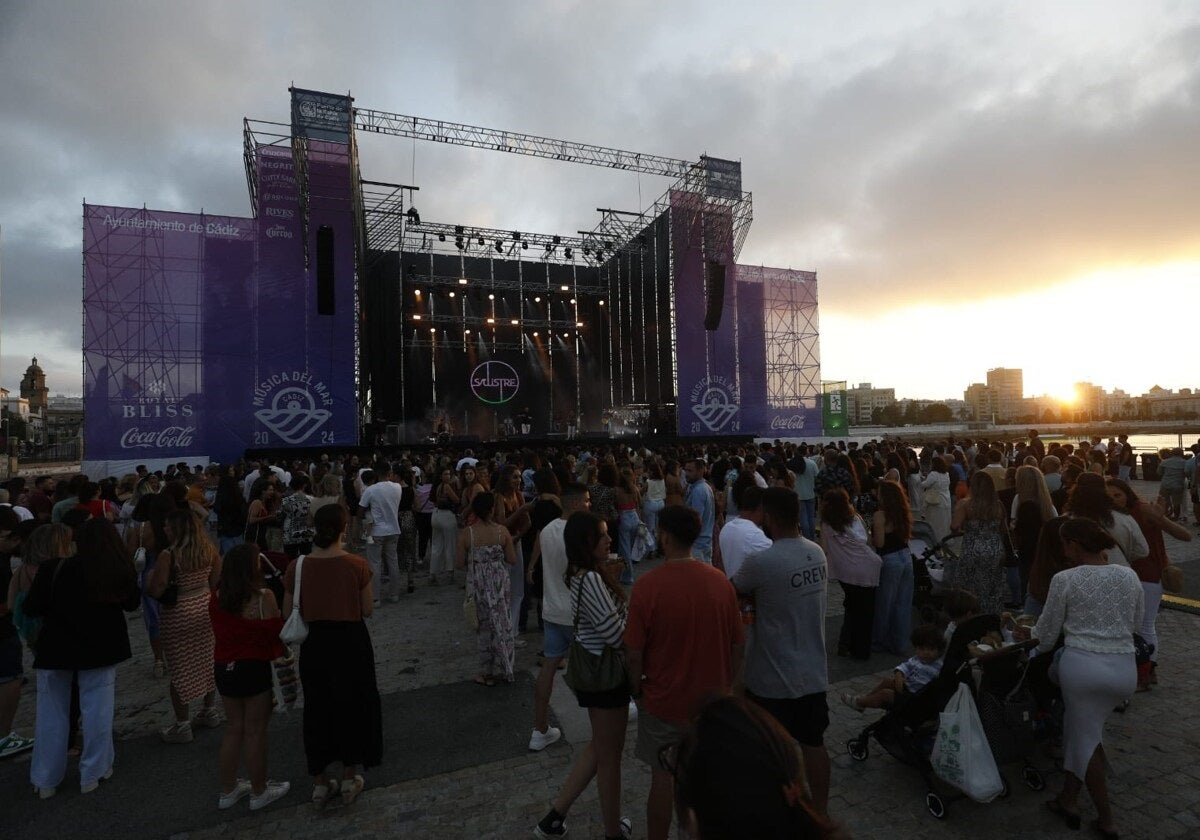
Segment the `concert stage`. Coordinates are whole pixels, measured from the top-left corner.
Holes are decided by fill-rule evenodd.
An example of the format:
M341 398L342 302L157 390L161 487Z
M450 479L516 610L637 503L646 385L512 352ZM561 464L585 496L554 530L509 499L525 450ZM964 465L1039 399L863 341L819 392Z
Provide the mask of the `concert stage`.
M245 120L243 151L253 217L246 218L84 205L85 462L110 475L137 463L234 459L248 449L354 446L361 443L421 444L440 429L493 441L526 430L529 437L627 428L686 437L812 435L845 427L840 392L825 393L820 380L816 274L736 263L754 214L739 162L705 156L685 160L359 108L348 96L292 89L291 123ZM668 188L647 209L603 211L590 231L539 232L477 227L464 220L425 220L412 204L416 185L387 184L362 178L356 136L365 132L634 172L663 179ZM438 204L435 183L420 192L427 213Z

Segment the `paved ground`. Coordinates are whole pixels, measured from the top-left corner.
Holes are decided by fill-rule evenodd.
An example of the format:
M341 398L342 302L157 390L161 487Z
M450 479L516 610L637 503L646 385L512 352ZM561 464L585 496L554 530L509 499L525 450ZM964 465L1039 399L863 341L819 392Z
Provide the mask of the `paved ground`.
M188 746L161 746L151 734L169 719L165 682L150 677L151 660L139 619L131 620L135 657L118 671L117 776L89 798L65 789L55 799L37 803L28 792L28 756L0 763L0 837L58 837L82 834L83 824L62 817L85 817L94 836L305 840L319 837L526 838L565 777L576 752L589 737L587 722L560 681L555 692L554 715L566 734L564 740L541 753L525 752L531 705L529 683L486 689L463 683L474 671L474 642L461 624L461 588L421 586L398 604L385 606L371 621L387 720L386 766L368 777L368 789L353 807L316 815L304 804L309 790L297 749L296 719L275 721L272 731L272 777L292 780L296 792L260 814L216 811L215 732ZM1128 714L1112 716L1106 737L1112 765L1111 788L1123 837L1200 837L1200 644L1200 615L1165 610L1160 618L1160 686L1135 698ZM1012 796L987 805L955 800L944 823L935 821L924 811L924 789L918 775L876 748L864 763L852 762L843 746L870 719L835 704L827 740L834 758L832 811L855 838L1061 837L1066 829L1040 807L1045 794L1026 790L1014 768ZM863 690L895 663L882 657L855 664L831 657L831 693ZM635 821L635 836L644 836L644 800L649 771L632 756L632 724L623 769L624 809ZM572 838L601 837L594 790L588 790L569 817ZM1184 544L1168 539L1169 549L1193 583L1200 575L1200 542ZM533 673L540 638L532 634L518 654L519 668ZM23 732L32 727L34 696L27 688L17 722ZM1062 780L1049 758L1035 757L1054 789ZM839 622L840 603L830 608L830 627Z

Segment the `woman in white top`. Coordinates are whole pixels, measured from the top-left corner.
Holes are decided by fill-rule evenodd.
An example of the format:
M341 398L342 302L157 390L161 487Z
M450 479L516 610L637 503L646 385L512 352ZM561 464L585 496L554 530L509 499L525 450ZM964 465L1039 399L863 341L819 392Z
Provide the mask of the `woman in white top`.
M1105 837L1117 837L1105 779L1106 756L1102 741L1105 722L1114 707L1134 693L1137 681L1133 633L1142 620L1144 594L1138 577L1129 567L1110 564L1106 555L1116 547L1116 541L1091 519L1076 518L1065 521L1059 531L1064 550L1074 567L1060 572L1052 578L1044 610L1032 634L1041 652L1053 650L1061 631L1066 644L1050 674L1061 686L1065 704L1063 756L1065 775L1062 793L1046 805L1074 829L1079 829L1078 794L1085 783L1099 815L1092 826Z
M647 551L648 555L657 551L657 547L655 543L658 517L659 513L665 506L666 494L666 485L665 478L661 465L655 460L648 464L646 472L645 493L643 499L643 511L647 534Z
M1129 566L1131 562L1143 559L1150 554L1149 546L1140 527L1131 515L1115 510L1108 495L1104 477L1091 473L1083 473L1076 480L1065 508L1065 513L1072 518L1085 518L1094 521L1114 539L1116 545L1108 554L1109 562L1118 565Z
M952 507L950 489L950 479L946 462L942 456L934 456L931 461L931 468L929 473L920 483L923 517L930 526L939 542L945 539L951 532Z
M606 647L621 648L628 615L626 597L607 561L612 542L605 521L591 512L579 511L569 517L562 533L568 562L567 579L575 620L575 639L588 653L600 657ZM630 693L627 679L619 688L600 692L575 692L579 705L587 709L592 729L592 739L580 753L549 812L538 824L534 834L543 837L557 837L565 833L565 817L569 808L595 776L605 836L618 838L626 835L621 826L621 761L628 719Z

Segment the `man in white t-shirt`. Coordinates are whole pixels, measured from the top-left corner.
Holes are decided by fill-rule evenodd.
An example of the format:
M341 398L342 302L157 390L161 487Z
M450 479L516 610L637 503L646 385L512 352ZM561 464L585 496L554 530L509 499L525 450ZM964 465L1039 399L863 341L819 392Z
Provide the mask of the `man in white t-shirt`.
M763 490L757 486L749 476L741 477L734 483L733 492L739 515L727 520L720 532L719 539L723 569L727 577L732 578L741 567L746 557L770 547L772 543L761 528L761 503Z
M527 584L533 584L534 568L542 564L543 591L541 608L544 628L542 664L534 687L534 725L529 744L529 750L539 751L561 738L561 730L548 724L548 711L556 670L566 657L573 636L574 622L570 593L566 584L567 560L563 534L567 519L575 512L588 510L591 504L587 487L580 483L569 483L560 496L564 510L560 518L547 524L535 540L526 580Z
M389 599L392 603L399 601L399 585L400 576L397 550L400 531L399 520L399 507L402 496L402 487L390 480L390 472L380 481L373 470L364 470L361 475L364 490L359 501L360 511L364 516L369 513L372 522L370 535L372 539L366 546L366 554L373 573L372 583L375 605L379 605L382 596L381 585L381 566L386 565L388 576Z

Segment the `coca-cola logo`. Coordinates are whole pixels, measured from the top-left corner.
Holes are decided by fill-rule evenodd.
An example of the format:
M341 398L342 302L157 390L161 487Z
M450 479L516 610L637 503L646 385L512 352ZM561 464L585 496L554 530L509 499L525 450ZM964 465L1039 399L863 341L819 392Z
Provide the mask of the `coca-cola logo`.
M794 414L790 416L776 416L772 418L770 425L770 429L774 431L781 430L799 430L804 428L804 419L802 415L798 414Z
M170 426L158 431L153 430L141 431L136 427L128 428L120 439L121 447L127 449L147 449L168 448L179 449L191 446L196 429L192 426Z

